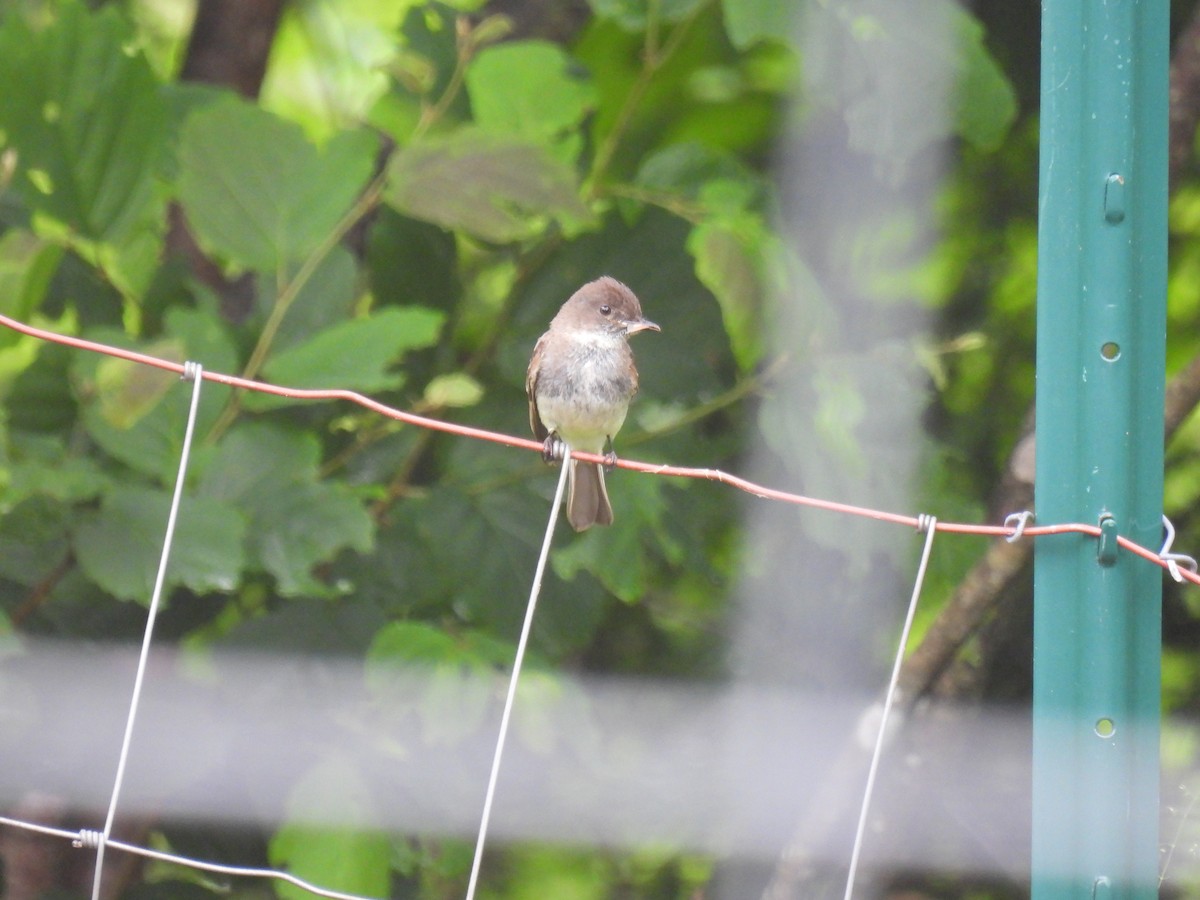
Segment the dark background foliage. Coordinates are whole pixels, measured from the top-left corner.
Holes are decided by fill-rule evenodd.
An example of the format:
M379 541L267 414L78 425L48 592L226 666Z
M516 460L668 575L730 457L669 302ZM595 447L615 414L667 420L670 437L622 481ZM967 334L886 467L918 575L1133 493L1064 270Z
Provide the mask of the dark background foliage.
M527 433L524 371L534 340L573 288L605 272L628 282L664 331L635 340L642 388L615 449L623 456L741 472L776 487L901 512L991 523L1032 504L1027 437L1033 397L1039 4L1031 2L690 0L397 0L372 4L337 0L17 0L0 7L0 308L15 320L288 386L352 388L409 411L513 434ZM367 809L414 799L387 793L384 776L280 727L305 753L271 805L222 826L185 810L139 808L122 827L132 837L211 857L288 867L323 885L381 896L460 896L498 680L512 658L554 481L536 454L407 427L346 404L292 402L206 385L158 641L183 692L197 690L196 668L235 652L294 660L234 703L248 720L272 721L297 683L322 698L322 677L295 660L351 660L356 693L328 718L350 735L369 734L390 766L442 763L465 782L440 784L435 806L461 811L427 830L381 827ZM560 529L534 633L529 710L519 749L554 782L553 745L599 765L622 751L605 743L605 706L584 704L561 732L574 685L592 677L628 686L650 720L662 684L712 692L752 685L823 704L821 771L788 763L775 749L807 738L773 716L753 748L772 762L746 804L780 812L751 852L737 817L721 806L696 842L682 825L592 845L531 828L498 845L485 878L492 896L758 896L838 896L845 847L836 843L860 795L861 777L839 775L837 748L883 680L915 561L913 537L878 525L766 504L716 484L617 472L609 478L617 524L578 536ZM57 702L30 661L49 640L78 656L140 638L182 439L187 393L172 376L0 331L0 625L14 710L0 743L12 751ZM903 686L915 722L1003 708L1020 758L1030 680L1029 543L940 540ZM1193 146L1200 101L1200 23L1190 2L1173 3L1171 229L1167 507L1185 548L1198 543L1200 361L1191 336L1200 310L1200 190ZM1001 769L988 800L1017 810L1000 817L922 782L893 801L903 810L928 801L954 823L912 840L940 848L931 858L892 857L871 875L880 896L1022 896L1026 855L1027 770ZM1169 583L1165 599L1164 712L1186 718L1200 703L1199 594ZM1191 731L1170 725L1164 735L1164 846L1180 850L1167 885L1194 891ZM64 795L51 764L3 782L3 803L33 818L88 821L97 804ZM8 899L87 884L86 861L33 863L25 848L0 846ZM131 862L110 877L111 896L208 894L206 883ZM194 743L243 760L263 749L214 715ZM655 791L597 776L575 798L590 811ZM914 726L909 752L971 759L970 740ZM372 730L378 718L397 728L387 745ZM704 789L737 792L716 774ZM406 670L429 678L397 688Z

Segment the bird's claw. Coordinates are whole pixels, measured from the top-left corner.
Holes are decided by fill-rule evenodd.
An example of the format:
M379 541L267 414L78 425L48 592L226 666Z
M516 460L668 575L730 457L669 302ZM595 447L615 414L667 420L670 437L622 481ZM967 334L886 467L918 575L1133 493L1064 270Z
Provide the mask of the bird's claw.
M615 470L618 460L618 458L614 450L613 451L610 447L604 455L604 464L606 473Z

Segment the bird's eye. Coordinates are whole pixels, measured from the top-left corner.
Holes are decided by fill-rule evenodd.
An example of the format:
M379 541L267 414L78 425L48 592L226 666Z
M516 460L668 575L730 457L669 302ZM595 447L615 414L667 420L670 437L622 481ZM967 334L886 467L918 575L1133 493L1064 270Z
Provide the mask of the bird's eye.
M600 306L599 310L602 315L607 316L611 314L611 307L606 304Z

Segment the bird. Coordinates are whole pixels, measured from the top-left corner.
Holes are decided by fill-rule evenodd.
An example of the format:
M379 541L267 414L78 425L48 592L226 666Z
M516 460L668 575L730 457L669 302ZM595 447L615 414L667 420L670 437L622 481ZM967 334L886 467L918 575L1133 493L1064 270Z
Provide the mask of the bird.
M530 424L535 437L543 441L543 455L547 462L562 458L559 440L571 450L607 456L610 466L616 462L611 443L624 422L630 403L638 389L638 374L628 338L641 331L661 331L659 326L644 317L639 300L630 288L607 274L580 287L562 306L534 347L526 378ZM600 464L569 460L567 518L577 533L596 525L612 525L613 514Z

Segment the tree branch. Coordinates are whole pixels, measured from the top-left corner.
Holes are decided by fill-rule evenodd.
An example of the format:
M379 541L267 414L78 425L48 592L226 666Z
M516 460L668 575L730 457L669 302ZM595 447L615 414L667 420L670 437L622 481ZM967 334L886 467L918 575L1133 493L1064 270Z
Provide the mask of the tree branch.
M937 684L939 699L955 699L977 692L978 682L989 666L951 666L958 661L961 650L1006 600L1029 588L1024 584L1032 557L1032 540L996 540L959 584L952 597L933 622L920 645L905 660L901 670L895 712L902 722ZM818 798L801 817L792 838L776 866L763 900L779 900L802 895L819 868L812 851L849 813L866 766L866 751L856 742L850 741L825 773ZM1174 183L1191 161L1193 141L1200 118L1200 5L1188 26L1178 37L1173 53L1170 75L1170 140L1169 177ZM1005 476L996 493L993 511L1013 512L1033 508L1033 414L1028 411L1025 432L1006 464ZM1165 390L1164 433L1168 441L1200 403L1200 354L1170 380Z
M1200 120L1200 8L1198 8L1189 24L1177 37L1169 74L1169 158L1170 180L1173 185L1191 160L1197 125Z
M902 702L909 708L927 692L1002 599L1015 588L1033 554L1031 541L995 542L956 588L954 595L929 628L920 646L906 659L901 675ZM1186 29L1178 36L1170 68L1170 178L1173 183L1191 159L1193 142L1200 119L1200 5ZM1032 448L1032 410L1026 417L1027 431L1009 459L1004 480L992 508L1006 513L1032 508L1033 497ZM1165 396L1164 435L1168 442L1200 401L1200 356L1196 357L1168 383Z
M257 97L267 68L270 51L285 4L283 0L200 0L180 75L181 80L228 86L247 98Z
M257 97L267 68L270 51L287 0L200 0L179 79L229 87L248 99ZM178 205L172 204L169 211L166 252L183 260L195 277L220 296L222 312L229 321L238 322L248 315L254 303L253 277L249 273L231 280L207 257L194 238Z

